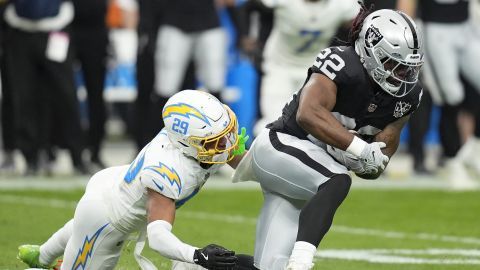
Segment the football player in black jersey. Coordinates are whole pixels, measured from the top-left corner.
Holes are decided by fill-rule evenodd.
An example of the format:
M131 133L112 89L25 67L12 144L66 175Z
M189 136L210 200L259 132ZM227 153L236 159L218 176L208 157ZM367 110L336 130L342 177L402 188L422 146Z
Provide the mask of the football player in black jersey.
M372 12L363 6L353 25L349 46L328 48L321 51L308 71L306 82L284 108L282 116L271 124L257 137L250 150L240 164L234 176L234 181L253 180L260 182L264 195L264 202L257 225L254 264L257 269L274 270L284 269L297 270L312 269L313 257L320 242L331 226L335 212L346 196L352 181L347 171L352 170L363 178L376 179L384 170L390 158L395 152L399 144L400 132L410 115L417 107L421 99L422 89L417 83L418 74L423 62L422 37L412 19L401 12L385 9Z

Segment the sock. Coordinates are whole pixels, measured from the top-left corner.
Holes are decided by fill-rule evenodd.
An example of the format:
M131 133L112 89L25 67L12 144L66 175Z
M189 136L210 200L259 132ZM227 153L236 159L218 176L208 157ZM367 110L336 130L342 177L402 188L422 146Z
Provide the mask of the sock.
M52 235L45 243L40 246L40 252L39 263L46 265L50 265L56 258L60 257L64 253L67 243L71 236L73 232L73 219L69 220L64 226Z
M303 264L310 265L313 263L313 258L315 254L316 250L316 247L310 243L302 241L297 241L294 245L291 256L290 257L290 261L292 261Z

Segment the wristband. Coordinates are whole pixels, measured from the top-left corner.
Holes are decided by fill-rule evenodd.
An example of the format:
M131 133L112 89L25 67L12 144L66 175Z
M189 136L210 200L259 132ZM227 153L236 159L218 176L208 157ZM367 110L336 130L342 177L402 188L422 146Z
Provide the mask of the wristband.
M367 144L368 143L356 136L354 136L352 141L348 147L347 147L346 151L358 157L360 157L360 156Z

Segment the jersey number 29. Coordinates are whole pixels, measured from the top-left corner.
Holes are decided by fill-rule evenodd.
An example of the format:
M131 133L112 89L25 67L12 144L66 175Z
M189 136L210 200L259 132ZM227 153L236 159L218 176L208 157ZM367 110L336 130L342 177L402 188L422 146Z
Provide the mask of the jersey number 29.
M314 66L318 67L329 79L334 80L335 76L337 75L333 72L337 72L340 71L344 66L345 68L345 63L343 59L339 56L336 54L331 54L331 51L332 52L330 48L325 48L327 49L322 50L317 56Z

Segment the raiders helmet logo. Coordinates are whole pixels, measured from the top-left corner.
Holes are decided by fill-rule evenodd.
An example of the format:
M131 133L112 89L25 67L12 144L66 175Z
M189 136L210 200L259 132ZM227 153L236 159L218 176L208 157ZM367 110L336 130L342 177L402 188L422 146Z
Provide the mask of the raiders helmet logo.
M379 29L373 26L371 26L371 27L367 29L365 36L365 42L367 47L369 48L373 47L379 42L380 42L383 37L383 36L379 31Z
M371 113L375 111L378 106L375 104L371 103L368 108L367 111Z
M396 118L400 118L406 113L410 110L411 106L411 104L406 102L400 101L399 100L396 104L393 115Z

